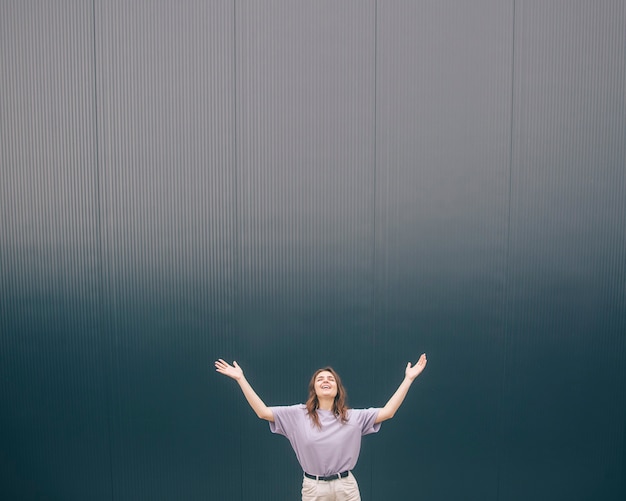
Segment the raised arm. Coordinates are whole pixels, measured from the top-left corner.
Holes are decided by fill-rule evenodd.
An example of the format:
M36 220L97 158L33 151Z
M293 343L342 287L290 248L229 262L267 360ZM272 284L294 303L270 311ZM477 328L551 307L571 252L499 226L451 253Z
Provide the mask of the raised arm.
M422 354L415 366L412 366L410 362L407 365L405 372L405 377L401 384L383 408L379 412L377 417L374 423L380 423L392 418L404 400L412 383L424 369L427 363L426 354Z
M246 379L240 366L234 361L232 366L222 359L215 362L216 371L233 379L238 383L246 399L259 418L272 422L274 422L274 417L272 412L256 393Z

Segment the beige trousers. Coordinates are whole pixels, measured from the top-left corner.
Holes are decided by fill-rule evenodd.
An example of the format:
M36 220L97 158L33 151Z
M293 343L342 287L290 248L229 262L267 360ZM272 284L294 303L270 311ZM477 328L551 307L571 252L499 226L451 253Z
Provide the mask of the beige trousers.
M302 492L302 501L361 501L359 488L356 480L351 471L347 477L329 481L317 480L311 479L307 477L303 477Z

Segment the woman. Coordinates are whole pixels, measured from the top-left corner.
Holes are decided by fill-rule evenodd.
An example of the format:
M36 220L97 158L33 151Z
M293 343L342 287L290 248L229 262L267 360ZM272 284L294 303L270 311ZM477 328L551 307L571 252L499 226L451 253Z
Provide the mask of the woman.
M409 361L405 370L405 377L399 387L383 408L349 409L346 404L346 392L337 373L330 367L316 370L309 384L309 396L306 403L292 406L267 407L247 381L240 366L235 362L231 365L221 359L215 362L216 371L237 381L246 399L259 418L269 421L271 432L287 436L304 471L302 493L302 501L361 501L357 482L350 471L355 467L360 450L361 436L377 432L382 422L392 418L402 403L413 381L424 369L428 360L423 353L414 367Z

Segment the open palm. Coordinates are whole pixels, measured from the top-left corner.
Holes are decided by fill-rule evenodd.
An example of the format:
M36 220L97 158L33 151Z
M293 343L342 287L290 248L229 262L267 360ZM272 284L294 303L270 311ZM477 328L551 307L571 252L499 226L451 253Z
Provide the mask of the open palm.
M238 362L234 361L232 366L221 358L215 362L216 371L229 377L233 379L238 380L243 376L243 371L237 363Z
M425 369L427 362L426 355L424 352L420 357L416 364L414 366L409 362L405 371L405 376L411 380L413 380Z

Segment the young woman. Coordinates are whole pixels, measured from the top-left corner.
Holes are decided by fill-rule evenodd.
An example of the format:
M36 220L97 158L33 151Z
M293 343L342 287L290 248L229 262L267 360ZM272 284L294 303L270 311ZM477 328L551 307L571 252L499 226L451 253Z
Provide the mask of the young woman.
M306 403L292 406L267 407L248 382L240 366L235 362L231 365L221 359L215 362L216 371L237 381L246 399L259 418L269 421L271 431L286 436L289 440L304 472L302 490L302 501L360 501L359 487L351 471L355 466L359 455L362 436L379 431L382 422L392 418L402 403L412 383L424 369L428 360L423 353L414 367L410 362L406 366L404 380L383 408L349 409L346 403L346 392L339 376L331 367L320 368L314 373L309 383L309 395Z

